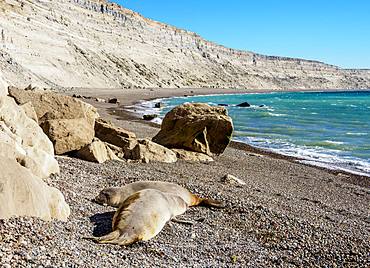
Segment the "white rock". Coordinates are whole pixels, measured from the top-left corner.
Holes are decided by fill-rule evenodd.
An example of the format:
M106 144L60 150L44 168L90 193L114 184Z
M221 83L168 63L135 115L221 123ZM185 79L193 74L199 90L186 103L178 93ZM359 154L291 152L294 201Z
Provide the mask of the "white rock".
M238 178L235 176L228 174L224 176L223 180L224 182L233 183L237 183L241 185L246 185L246 183L242 180Z
M70 214L70 209L61 192L57 189L49 186L39 178L32 174L30 170L22 166L14 159L2 156L0 156L0 219L9 218L15 216L34 216L48 221L53 219L66 220Z
M9 95L8 94L8 86L9 86L8 84L3 77L1 73L0 74L0 97L3 96Z
M25 113L22 108L19 107L11 97L0 97L0 156L11 156L24 166L30 169L33 174L41 178L46 178L51 174L59 172L59 166L54 157L54 149L51 142L36 122L29 118Z

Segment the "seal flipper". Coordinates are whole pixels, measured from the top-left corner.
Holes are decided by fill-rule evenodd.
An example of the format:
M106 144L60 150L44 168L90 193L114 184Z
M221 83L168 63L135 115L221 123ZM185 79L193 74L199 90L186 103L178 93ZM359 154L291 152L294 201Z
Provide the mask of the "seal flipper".
M116 230L104 236L100 237L93 237L92 239L96 242L100 244L108 243L112 243L112 244L117 242L117 240L120 236L120 234L119 230Z
M201 200L199 204L200 206L211 207L220 208L224 208L227 206L222 202L217 200L205 198L201 198Z
M198 197L197 195L192 195L192 202L191 206L198 206L211 207L220 208L224 208L226 207L224 203L220 201L212 199Z

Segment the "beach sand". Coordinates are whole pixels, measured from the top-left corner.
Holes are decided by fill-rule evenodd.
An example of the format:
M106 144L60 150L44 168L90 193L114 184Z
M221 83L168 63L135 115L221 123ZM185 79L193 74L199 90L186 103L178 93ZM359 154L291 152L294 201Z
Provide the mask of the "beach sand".
M184 267L195 266L210 267L233 266L249 267L338 266L366 266L370 249L369 236L369 178L299 164L295 158L281 156L233 142L223 154L210 163L191 163L179 160L176 164L112 162L97 164L67 157L57 157L62 173L50 179L50 184L60 189L71 207L72 213L67 223L55 221L48 223L32 218L23 218L0 221L0 259L2 263L34 266L41 265L66 266L75 264L82 267L109 266L149 266ZM90 200L104 187L121 185L138 180L163 180L177 183L202 196L222 200L227 204L226 209L192 208L180 218L193 221L193 225L169 223L155 239L126 247L99 245L83 238L109 233L114 209L97 205ZM121 101L120 105L96 102L90 99L85 100L97 107L101 116L124 128L136 133L138 137L153 137L159 130L158 126L146 122L123 110L123 106L131 105L140 100L174 96L242 92L237 90L193 89L141 89L133 90L75 89L67 93L104 98L116 97ZM233 184L221 180L228 173L244 181L245 185Z

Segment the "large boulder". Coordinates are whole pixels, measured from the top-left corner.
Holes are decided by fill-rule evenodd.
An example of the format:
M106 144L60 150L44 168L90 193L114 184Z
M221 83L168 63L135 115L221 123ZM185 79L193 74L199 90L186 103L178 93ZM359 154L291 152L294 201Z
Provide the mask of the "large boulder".
M74 119L63 119L47 120L43 121L40 125L46 134L52 142L54 146L55 153L59 155L67 153L73 151L78 150L91 143L94 137L94 130L89 122L84 118L78 118Z
M30 170L20 165L16 160L8 158L9 157L0 156L0 219L4 219L16 216L34 216L46 220L58 219L65 221L70 214L70 209L61 192L55 188L49 186L43 181L30 172Z
M230 142L233 130L233 125L232 120L227 114L227 110L223 107L212 107L206 104L200 103L188 103L176 107L166 114L165 118L163 120L160 131L152 140L157 143L170 148L184 149L196 152L204 153L211 156L214 154L218 155L222 153Z
M62 154L77 150L92 142L94 135L94 128L95 120L98 116L97 110L91 105L83 102L72 97L54 93L50 91L31 90L24 90L11 87L9 90L9 95L13 97L19 105L31 102L37 115L38 120L40 125L53 143L55 147L55 154Z
M28 117L21 107L19 107L11 97L4 96L6 97L0 97L0 156L11 157L27 168L36 176L42 178L46 178L51 174L59 172L59 167L57 162L54 157L54 151L52 143L37 124L37 123Z
M40 121L44 120L61 119L68 119L85 118L89 123L93 124L98 116L96 108L89 104L81 101L72 97L60 94L50 91L26 90L10 87L9 90L9 95L15 99L18 104L24 104L28 102L31 102L33 106Z
M132 150L126 148L125 155L128 159L139 160L145 163L152 162L152 161L169 163L173 163L177 161L176 154L172 151L160 145L153 142L148 139L140 139L136 141L136 146L134 142L130 143ZM130 140L133 141L133 139Z
M81 159L93 162L102 163L109 160L120 160L110 148L107 144L95 138L92 143L84 147L77 152L77 157L81 158Z
M121 147L121 148L126 147L127 141L127 139L135 139L136 135L132 132L126 130L122 128L115 126L112 124L100 118L98 118L95 122L95 136L100 139L100 140L116 146Z

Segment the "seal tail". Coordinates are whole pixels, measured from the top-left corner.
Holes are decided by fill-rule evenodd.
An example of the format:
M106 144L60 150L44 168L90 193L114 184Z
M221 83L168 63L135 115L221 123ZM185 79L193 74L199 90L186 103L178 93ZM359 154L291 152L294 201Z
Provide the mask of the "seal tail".
M193 195L192 202L191 206L202 206L207 207L224 208L225 206L226 205L222 202L217 200L206 198L202 198L195 195Z

